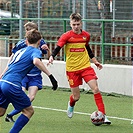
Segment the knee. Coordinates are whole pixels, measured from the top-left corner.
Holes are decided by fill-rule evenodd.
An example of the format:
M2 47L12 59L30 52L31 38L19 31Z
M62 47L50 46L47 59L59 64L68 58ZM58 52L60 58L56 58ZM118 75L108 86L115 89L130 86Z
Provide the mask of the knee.
M22 110L22 113L29 118L31 118L34 113L34 110L32 106L29 107Z
M29 110L30 114L33 115L34 113L34 109L33 108Z
M0 109L0 117L4 116L6 110L4 109Z
M35 99L35 96L31 96L29 97L31 102Z
M35 95L29 95L28 93L28 96L31 102L35 99Z
M75 97L74 95L74 100L77 101L80 99L80 95L76 95Z
M34 108L31 113L33 116L34 112Z
M0 117L5 116L3 115L5 114L0 112Z
M95 94L99 93L99 89L97 85L93 90L92 90L94 94Z

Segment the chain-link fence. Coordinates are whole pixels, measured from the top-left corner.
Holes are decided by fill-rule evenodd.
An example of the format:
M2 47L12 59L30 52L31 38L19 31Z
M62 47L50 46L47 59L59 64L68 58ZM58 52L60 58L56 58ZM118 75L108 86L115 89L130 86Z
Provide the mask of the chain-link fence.
M132 0L105 0L33 0L5 0L0 0L0 9L5 11L9 11L11 15L11 17L15 17L14 13L18 14L23 18L69 18L69 15L73 12L78 12L82 14L84 20L85 19L109 19L116 20L114 19L125 20L132 20L133 18L133 4ZM43 21L35 21L39 23L39 29L46 32L46 26L48 30L52 29L53 31L53 26L57 25L59 26L55 27L56 31L61 24L56 22L53 23L51 22L44 24ZM110 26L113 26L113 36L118 33L114 31L119 28L119 29L123 29L123 25L125 28L130 26L126 23L122 22L116 24L115 22ZM13 33L14 35L14 31L18 30L18 27L14 25L14 21L13 21L10 26L8 24L8 29L9 27L12 35ZM86 29L90 28L91 25L84 23L84 28ZM100 23L95 23L96 27L100 25ZM9 35L10 33L5 32Z
M57 41L61 34L70 29L69 22L69 15L73 12L79 12L83 17L83 29L87 30L91 35L91 39L90 43L92 48L95 55L99 60L103 60L107 62L112 60L112 63L131 64L131 59L133 56L133 52L131 44L133 43L133 2L130 0L99 0L56 0L15 0L0 0L0 13L4 13L6 11L5 17L1 15L0 24L0 34L7 34L0 37L2 48L5 47L5 50L2 50L0 56L10 56L10 49L12 48L11 44L15 45L18 40L14 40L20 37L21 39L20 35L23 37L25 33L24 32L23 25L28 21L33 21L37 23L40 30L44 38L47 42L52 51ZM64 51L63 49L57 57L58 60L64 60ZM6 49L9 48L9 50Z
M110 32L106 32L106 27L109 22L110 25L114 22L111 20L91 20L88 19L84 20L89 25L91 25L91 27L88 31L92 34L91 35L90 45L96 57L104 64L104 63L123 64L130 64L131 66L131 59L133 56L133 45L132 47L133 39L132 37L129 33L128 36L125 36L125 34L118 34L119 36L112 37L111 30L110 26L109 29L110 27ZM10 56L12 47L16 44L18 40L18 36L13 36L12 34L12 36L4 38L3 39L3 43L2 48L4 47L6 48L2 51L4 55L5 56ZM60 36L60 33L62 32L56 32L59 34L43 34L43 37L46 41L51 51L55 48L56 43ZM69 29L68 25L69 21L69 19L55 19L49 18L49 20L42 19L44 20L41 20L45 23L47 23L47 21L51 21L60 23L64 24L60 27L64 32ZM64 50L62 49L55 59L59 60L64 60ZM95 23L98 23L96 22L101 23L101 27L103 28L97 27L95 25ZM125 24L126 22L128 24L133 22L133 20L131 21L125 20ZM92 29L93 26L96 29ZM121 21L123 20L119 20L119 22ZM2 42L2 37L1 40Z

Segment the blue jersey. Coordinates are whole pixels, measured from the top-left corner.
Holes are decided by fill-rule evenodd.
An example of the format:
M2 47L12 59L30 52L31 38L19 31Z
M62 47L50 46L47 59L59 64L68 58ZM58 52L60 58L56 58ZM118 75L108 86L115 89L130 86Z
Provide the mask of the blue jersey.
M14 54L19 50L23 48L27 47L27 45L25 41L27 40L24 39L22 40L20 40L15 46L12 50L12 54L13 52ZM35 65L34 68L27 74L30 76L35 76L41 74L41 72ZM45 39L41 39L40 44L38 48L39 49L41 50L42 54L47 54L47 51L42 49L41 46L47 43L43 40Z
M19 50L14 54L13 58L10 63L8 69L2 78L2 80L15 84L19 86L21 86L21 82L22 80L31 69L33 69L34 65L33 62L34 58L42 58L42 54L40 50L31 46L28 46Z
M12 50L12 54L13 52L14 54L19 50L22 48L27 47L27 45L25 41L27 40L24 39L22 40L20 40L15 46ZM47 43L43 40L45 39L41 39L40 44L38 48L41 50L43 54L47 54L47 51L42 49L41 46Z

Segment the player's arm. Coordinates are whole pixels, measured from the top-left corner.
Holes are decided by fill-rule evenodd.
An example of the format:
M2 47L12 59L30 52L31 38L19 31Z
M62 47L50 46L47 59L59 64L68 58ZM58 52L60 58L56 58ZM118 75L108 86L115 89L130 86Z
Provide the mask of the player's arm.
M47 50L48 58L52 55L51 54L49 47Z
M13 52L12 54L9 58L8 62L4 70L0 75L0 80L2 78L5 73L8 69L8 66L12 59L14 55Z
M51 63L52 64L55 56L59 53L60 49L66 44L69 38L70 37L66 34L68 33L63 33L65 34L62 34L57 43L57 45L53 52L52 53L49 59L49 63L47 65Z
M49 58L51 54L50 50L48 46L44 40L45 39L41 39L40 44L39 46L41 51L42 51L43 54L47 54L48 55L48 59Z
M57 45L57 46L54 50L49 58L49 63L47 64L51 63L52 64L55 56L57 55L61 48L61 47Z
M41 49L43 50L47 50L48 48L47 44L43 44L42 46L41 44Z
M50 56L51 54L49 47L45 44L43 44L41 48L42 50L41 50L43 54L47 54L49 59ZM42 48L43 46L43 49Z
M40 50L47 50L48 48L48 47L44 39L41 39L40 42L40 46L39 44Z
M93 53L89 45L86 45L86 48L88 52L89 56L94 64L96 65L99 70L102 69L102 65L98 62Z
M47 69L39 58L34 58L33 63L33 64L46 74L48 76L51 74Z
M49 72L45 66L39 58L35 58L34 57L33 64L46 74L49 78L53 86L52 89L55 90L58 88L58 84L56 80L53 75Z
M89 45L86 45L86 48L88 52L90 58L92 59L94 56L94 55Z
M103 67L97 60L94 56L91 60L92 60L95 65L96 65L99 70L101 70Z

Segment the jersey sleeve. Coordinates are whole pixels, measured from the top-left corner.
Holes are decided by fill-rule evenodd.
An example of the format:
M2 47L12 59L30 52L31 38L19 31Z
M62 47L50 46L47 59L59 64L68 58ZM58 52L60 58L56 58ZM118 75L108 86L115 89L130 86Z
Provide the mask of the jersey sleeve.
M35 48L35 49L31 56L34 61L34 58L38 58L41 59L42 57L42 52L38 49Z
M90 35L87 31L86 34L86 38L87 36L86 45L89 45L90 39Z
M47 45L44 39L41 39L39 47L40 51L41 50L43 54L47 54L47 50L42 49L41 46L43 45Z
M14 53L14 54L19 50L22 48L27 47L25 40L25 39L21 40L15 45L16 46L12 49L12 53Z
M57 46L63 47L67 42L68 38L68 32L67 32L63 34L62 34L58 41Z

